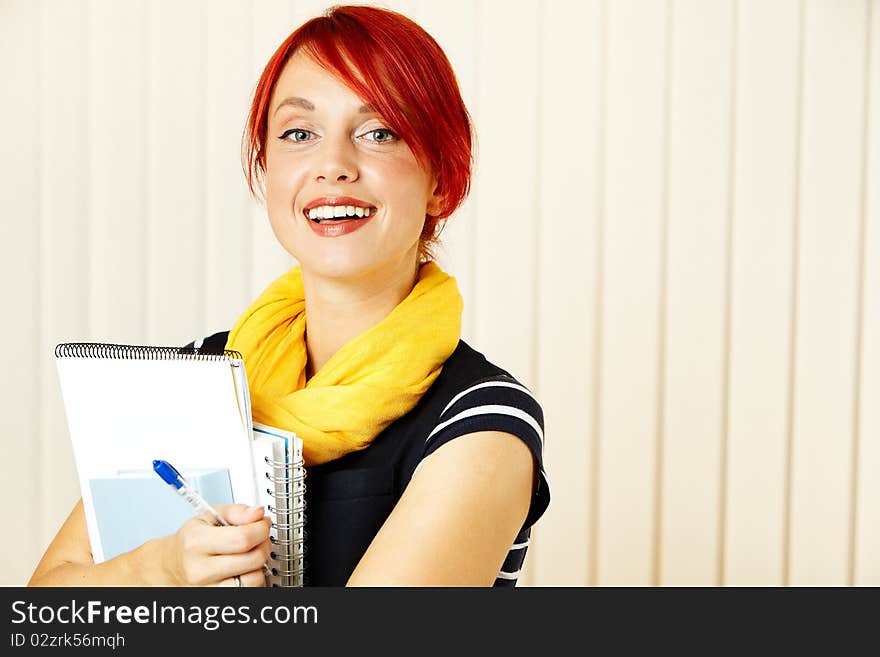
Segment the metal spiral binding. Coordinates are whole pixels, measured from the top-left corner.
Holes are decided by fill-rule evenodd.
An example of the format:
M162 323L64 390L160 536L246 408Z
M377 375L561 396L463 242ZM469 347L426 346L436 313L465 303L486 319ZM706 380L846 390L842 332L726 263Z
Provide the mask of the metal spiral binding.
M266 479L274 484L275 492L270 488L265 489L274 499L284 501L286 505L277 507L269 505L268 510L272 518L271 525L278 537L270 537L271 544L282 547L282 554L272 553L272 558L282 563L284 568L271 568L272 575L281 577L283 586L303 586L305 573L305 493L304 482L306 475L302 458L295 462L281 462L264 456L264 461L272 472L265 472ZM291 517L295 514L302 514L302 519L291 522Z
M55 358L92 358L130 360L182 360L215 361L230 359L242 360L242 354L237 351L224 349L222 353L212 352L205 353L196 348L185 348L165 346L154 346L132 345L97 343L62 343L55 347Z

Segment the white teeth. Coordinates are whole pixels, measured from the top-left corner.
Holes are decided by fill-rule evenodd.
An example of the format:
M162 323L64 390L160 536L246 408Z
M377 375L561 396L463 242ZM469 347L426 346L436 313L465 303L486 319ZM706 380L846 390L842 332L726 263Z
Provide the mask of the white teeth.
M366 208L355 206L329 206L323 206L313 207L307 211L307 215L311 220L319 219L332 219L350 217L370 217L370 208Z

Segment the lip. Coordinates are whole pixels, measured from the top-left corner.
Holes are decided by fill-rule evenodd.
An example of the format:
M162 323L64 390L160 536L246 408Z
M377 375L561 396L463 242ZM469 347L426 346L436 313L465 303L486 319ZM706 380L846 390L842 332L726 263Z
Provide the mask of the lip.
M308 204L303 207L303 212L307 213L312 208L320 206L357 206L371 209L371 211L377 208L373 205L354 197L342 196L335 196L331 197L321 197L311 200Z
M376 216L378 210L375 206L355 197L343 196L327 196L312 199L302 208L302 213L307 223L314 233L322 237L338 237L355 231L367 224ZM324 224L316 223L309 218L308 214L310 209L320 206L356 206L370 209L370 217L354 219L337 219L331 224Z
M357 219L341 219L335 220L331 223L316 223L307 219L307 223L312 231L320 237L331 238L343 236L358 230L370 222L376 215L372 212L370 217Z

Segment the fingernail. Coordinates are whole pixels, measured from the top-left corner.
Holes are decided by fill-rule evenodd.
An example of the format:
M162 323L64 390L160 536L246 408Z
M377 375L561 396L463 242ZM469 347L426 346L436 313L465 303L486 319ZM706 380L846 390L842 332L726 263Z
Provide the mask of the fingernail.
M251 512L259 510L259 511L264 512L264 507L262 506L253 506L247 508L247 512Z

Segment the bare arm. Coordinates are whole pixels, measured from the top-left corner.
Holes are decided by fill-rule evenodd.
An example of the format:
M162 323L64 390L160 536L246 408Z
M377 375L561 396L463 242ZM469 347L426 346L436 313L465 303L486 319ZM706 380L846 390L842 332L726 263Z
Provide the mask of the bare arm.
M118 584L145 585L150 581L149 573L144 573L155 560L148 558L154 546L143 546L137 550L119 556L96 566L93 562L86 527L82 500L79 500L38 564L28 584L30 586L96 586Z
M235 527L214 527L197 518L186 522L177 534L148 541L136 549L96 565L91 553L82 500L76 505L39 562L28 584L32 586L161 586L232 584L234 575L240 575L244 586L261 586L264 580L260 569L269 552L268 530L269 522L261 510L248 510L242 505L230 505L217 508Z
M534 474L534 461L528 446L520 439L504 432L486 431L459 437L443 445L423 461L399 501L362 558L348 582L348 586L492 586L512 544L528 513Z

